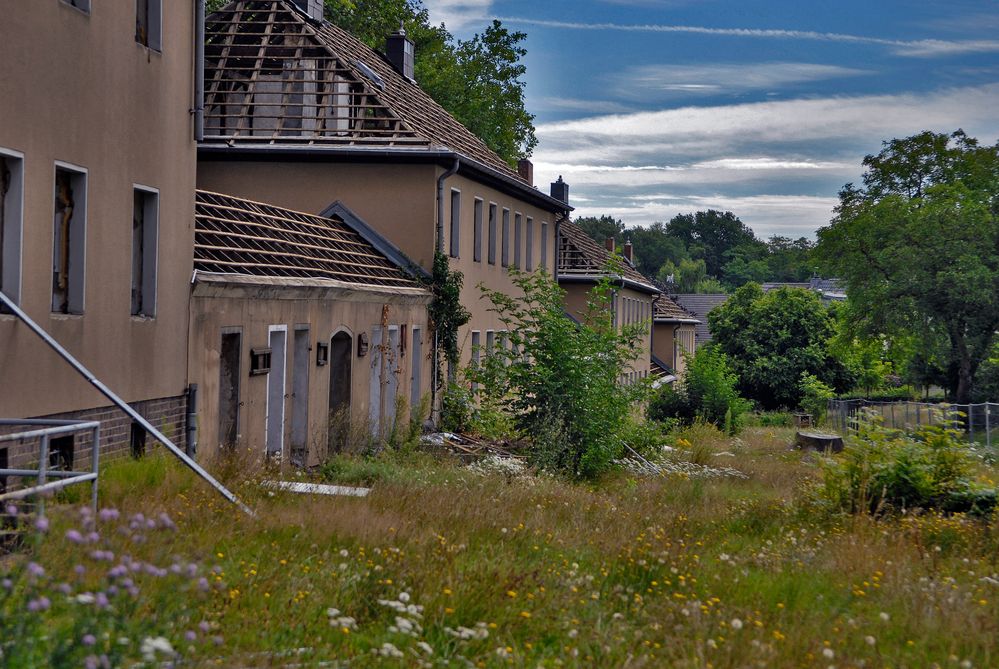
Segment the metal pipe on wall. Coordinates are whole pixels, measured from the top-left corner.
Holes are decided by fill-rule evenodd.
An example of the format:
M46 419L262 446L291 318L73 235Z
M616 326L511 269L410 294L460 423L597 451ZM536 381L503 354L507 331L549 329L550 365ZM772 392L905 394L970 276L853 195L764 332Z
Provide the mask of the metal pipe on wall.
M205 0L194 0L195 8L195 30L194 41L195 45L194 60L194 76L195 84L193 112L194 116L194 141L201 143L204 138L204 48L205 22Z

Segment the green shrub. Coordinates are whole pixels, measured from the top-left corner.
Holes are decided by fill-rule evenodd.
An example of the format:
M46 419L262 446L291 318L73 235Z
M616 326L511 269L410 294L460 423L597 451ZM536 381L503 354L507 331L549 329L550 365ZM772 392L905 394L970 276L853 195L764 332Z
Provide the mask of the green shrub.
M995 506L995 491L976 485L973 480L972 459L970 452L963 442L961 433L942 420L936 425L924 425L912 436L884 427L881 418L868 410L861 415L856 436L848 440L843 452L823 461L823 479L816 489L817 499L834 511L880 515L914 508L981 513L988 513Z
M793 427L795 423L793 414L786 412L759 412L745 415L744 422L745 426L770 427Z
M649 456L661 454L664 446L669 444L671 437L670 433L677 425L676 420L668 419L663 422L649 420L643 421L631 419L625 424L621 435L623 443L643 456Z
M472 418L473 400L471 392L464 384L456 382L450 382L442 398L442 405L439 427L443 430L460 433L470 431Z
M487 363L473 373L473 379L483 386L485 394L506 400L516 428L532 439L533 445L529 455L536 466L578 478L594 478L610 467L623 450L622 434L633 406L646 398L646 383L627 385L620 382L638 353L647 322L618 328L613 319L613 289L608 279L601 280L589 294L587 312L579 323L565 316L564 293L550 276L543 272L527 274L514 270L509 273L521 294L514 297L479 286L506 328L512 347L502 346L491 352ZM611 261L606 274L615 275L621 270Z
M672 419L683 425L689 425L698 419L711 423L726 430L730 434L736 434L742 426L742 415L749 410L749 403L739 396L735 388L737 379L729 367L726 356L714 346L704 346L688 359L684 377L670 386L663 386L650 403L647 414L652 420L662 421Z
M827 413L829 400L835 397L834 389L811 374L803 373L799 384L801 397L800 406L803 411L811 415L814 424L819 424L823 422Z

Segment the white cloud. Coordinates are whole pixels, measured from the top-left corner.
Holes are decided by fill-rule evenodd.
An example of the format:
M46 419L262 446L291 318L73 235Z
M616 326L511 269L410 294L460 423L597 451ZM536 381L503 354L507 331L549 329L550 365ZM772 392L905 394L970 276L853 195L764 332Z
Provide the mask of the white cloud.
M428 10L431 23L436 25L443 22L450 31L455 32L467 26L483 23L489 17L492 4L492 0L425 0L424 5Z
M589 114L605 114L626 113L634 110L620 103L608 100L556 97L544 97L532 102L531 112L581 112Z
M525 17L501 17L504 22L565 29L661 33L682 33L734 37L777 39L791 39L872 45L888 47L895 55L911 57L928 57L974 53L999 52L999 40L943 40L937 39L899 40L847 34L799 30L732 28L714 28L699 26L652 24L589 23L533 19Z
M572 187L570 203L579 203L581 215L609 213L635 225L670 219L674 214L709 207L731 209L760 234L809 235L829 220L837 191L845 182L860 180L863 155L876 152L884 139L907 136L926 129L945 133L961 127L987 144L997 141L999 119L992 110L999 108L999 84L939 90L932 93L820 98L618 114L538 125L539 146L533 155L538 184L563 174Z
M640 100L663 97L675 93L698 93L711 94L776 88L785 85L871 74L871 71L822 64L787 62L765 62L761 63L738 63L699 65L646 65L630 68L614 76L615 92L622 98Z

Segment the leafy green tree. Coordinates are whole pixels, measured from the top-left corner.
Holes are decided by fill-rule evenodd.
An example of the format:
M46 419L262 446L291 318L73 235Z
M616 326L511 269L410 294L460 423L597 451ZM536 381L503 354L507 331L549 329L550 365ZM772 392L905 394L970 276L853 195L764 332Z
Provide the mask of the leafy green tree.
M621 237L625 230L625 226L621 220L608 215L603 215L599 217L577 217L574 222L577 225L592 239L602 245L604 244L606 239L611 237L615 238L616 242L620 243Z
M714 344L729 357L732 367L739 379L738 389L743 396L756 402L765 409L792 408L799 406L802 396L800 381L804 373L810 374L838 391L847 391L853 386L853 379L844 365L832 355L828 345L835 332L834 319L815 293L804 289L782 288L764 293L758 284L750 283L738 289L726 303L715 308L708 316Z
M677 293L723 293L727 292L722 284L712 277L707 276L705 263L703 259L694 260L690 259L680 260L679 266L675 265L669 260L665 263L656 274L657 280L666 284L670 283L669 277L672 277L672 284Z
M999 321L999 180L999 146L980 146L976 140L959 131L949 135L928 132L884 143L881 153L865 157L864 189L845 185L832 223L819 231L817 253L827 271L845 280L856 325L867 333L917 334L928 342L939 338L947 341L946 366L948 391L961 404L972 398L975 373L991 348Z
M715 277L723 277L722 268L728 260L726 253L742 246L764 248L763 242L757 239L753 231L731 212L720 212L713 209L689 214L680 214L671 219L665 226L665 233L683 241L692 258L704 258L708 274Z
M647 276L655 276L660 268L667 262L678 264L689 257L686 247L681 239L668 235L662 222L656 222L647 227L639 226L625 230L624 239L632 241L634 260L636 269Z
M521 294L512 296L480 286L481 291L507 328L512 345L488 352L479 368L468 371L470 378L480 384L481 392L493 398L503 398L514 417L516 427L532 438L531 458L536 466L577 478L593 478L606 470L623 451L623 438L634 403L642 400L647 391L644 384L623 385L620 380L637 354L642 334L642 324L617 328L610 305L614 292L609 280L603 280L590 292L587 313L580 324L564 316L564 291L544 272L529 274L512 271L511 275Z

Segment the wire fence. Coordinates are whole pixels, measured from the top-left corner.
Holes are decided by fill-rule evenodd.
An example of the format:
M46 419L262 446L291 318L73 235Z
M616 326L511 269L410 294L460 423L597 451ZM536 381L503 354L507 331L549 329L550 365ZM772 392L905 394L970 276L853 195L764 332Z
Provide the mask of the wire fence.
M828 405L827 422L843 434L855 426L858 413L862 408L882 417L886 427L912 433L924 425L937 425L946 420L950 426L963 432L970 443L992 448L994 443L999 447L999 403L957 404L926 403L909 401L895 402L881 402L857 399L853 400L830 400Z

